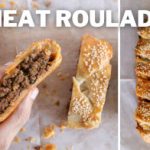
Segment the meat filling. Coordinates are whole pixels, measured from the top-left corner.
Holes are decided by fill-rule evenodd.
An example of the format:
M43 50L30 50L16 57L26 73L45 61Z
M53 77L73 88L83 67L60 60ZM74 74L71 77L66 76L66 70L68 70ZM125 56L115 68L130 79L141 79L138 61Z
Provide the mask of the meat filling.
M22 91L26 89L31 85L35 83L40 75L48 71L48 69L51 65L53 58L51 53L51 56L46 54L44 51L41 51L39 54L33 53L24 59L17 67L13 73L14 74L8 75L4 75L1 81L0 86L0 114L4 112L6 108L8 108L16 99L21 93Z

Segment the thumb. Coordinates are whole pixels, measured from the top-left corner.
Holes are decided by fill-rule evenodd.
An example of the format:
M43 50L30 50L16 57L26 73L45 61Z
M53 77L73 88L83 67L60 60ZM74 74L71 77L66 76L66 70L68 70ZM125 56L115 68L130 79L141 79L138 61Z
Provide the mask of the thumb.
M2 66L0 66L0 77L1 79L4 73L6 68L11 64L12 64L12 62L8 62Z
M10 118L8 118L9 126L11 123L13 127L20 128L26 123L30 116L32 105L39 92L40 91L36 88L31 91L29 93L22 103L20 105L18 108Z

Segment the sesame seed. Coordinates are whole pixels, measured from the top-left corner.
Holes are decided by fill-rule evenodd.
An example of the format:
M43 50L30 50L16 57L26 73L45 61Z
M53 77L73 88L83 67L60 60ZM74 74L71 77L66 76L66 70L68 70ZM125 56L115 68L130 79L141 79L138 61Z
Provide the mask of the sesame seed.
M81 119L80 121L84 122L85 124L89 122L94 122L100 119L100 117L97 117L97 113L101 112L105 101L107 89L110 77L111 69L109 62L111 58L111 48L107 42L102 40L98 40L92 44L88 44L83 40L81 48L80 57L80 58L79 62L83 62L82 63L85 68L86 72L87 75L83 82L83 79L77 76L76 75L76 80L79 87L79 90L77 94L74 93L70 106L69 115L75 114L79 115ZM72 85L75 86L77 85Z
M107 42L104 42L100 41L96 46L94 45L90 46L88 45L83 51L83 60L84 64L87 68L87 70L91 75L95 69L96 66L98 68L96 69L100 69L102 68L104 63L107 62L109 62L110 59L109 54L109 48Z
M137 116L138 114L141 118L142 119L146 121L150 121L150 102L145 102L143 101L139 103L137 110Z
M137 76L142 76L142 75L146 77L150 77L150 63L141 62L137 62L136 68L136 72Z
M72 112L73 112L80 115L84 121L88 118L89 115L92 111L92 107L90 103L85 97L81 96L80 98L75 97L72 102L73 102L72 105Z

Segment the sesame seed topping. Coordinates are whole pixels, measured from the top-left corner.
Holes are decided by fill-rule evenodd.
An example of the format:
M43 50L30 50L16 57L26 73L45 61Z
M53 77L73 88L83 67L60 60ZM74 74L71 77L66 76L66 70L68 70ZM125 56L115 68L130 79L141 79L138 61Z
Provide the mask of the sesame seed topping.
M142 101L143 102L139 103L139 105L137 109L137 116L138 114L141 118L142 119L146 121L150 121L150 102L146 102Z
M86 78L85 76L83 81L82 75L77 74L76 79L76 84L72 85L75 87L77 86L79 88L78 91L74 92L74 95L71 101L69 113L69 115L74 114L75 114L79 115L81 119L80 121L84 123L84 125L88 125L87 124L92 122L93 123L100 120L100 116L96 114L101 112L105 101L107 89L110 77L111 71L111 66L109 62L112 56L111 47L106 41L100 40L96 40L92 38L92 40L95 42L91 43L85 40L83 40L81 48L80 57L79 63L83 64L78 66L84 67L81 70L85 70L86 74ZM89 43L91 44L86 44Z
M137 88L136 86L137 95L141 97L146 99L150 99L150 81L142 79L138 79L137 82Z
M150 130L150 92L150 83L149 79L150 75L150 65L149 61L150 57L150 39L147 38L150 38L150 27L145 27L147 28L139 28L138 34L143 38L140 38L138 42L135 50L136 50L137 61L136 62L136 73L137 77L136 94L139 99L138 108L137 106L136 115L136 119L139 126L144 130ZM144 39L145 38L147 39Z
M103 65L105 62L109 62L110 58L109 54L109 50L108 50L109 48L107 43L105 42L101 42L96 45L91 45L93 46L86 45L88 46L84 49L83 50L83 60L84 64L87 68L87 70L91 75L93 72L93 71L101 69Z
M107 76L107 72L106 72L108 68L107 67L103 69L105 70L103 70L99 71L93 74L92 75L89 79L88 83L88 87L90 92L90 98L93 104L97 107L98 107L102 104L100 103L103 102L105 100L106 94L107 89L109 80L109 75L108 77L109 73Z
M72 105L72 112L73 112L80 115L82 117L83 121L86 121L89 116L89 115L92 111L92 107L90 103L85 97L81 96L80 98L75 97L72 102L73 102Z
M138 62L137 61L136 72L138 76L143 75L147 77L150 77L150 63Z
M104 105L106 94L107 89L109 80L110 72L106 71L108 70L110 66L108 65L102 70L96 72L91 75L85 82L81 84L80 87L82 90L82 85L84 84L88 92L88 94L84 95L83 91L78 99L78 97L76 97L72 100L72 104L71 109L72 107L72 112L81 116L83 120L83 121L87 121L90 117L91 114L95 107L96 108L100 108Z

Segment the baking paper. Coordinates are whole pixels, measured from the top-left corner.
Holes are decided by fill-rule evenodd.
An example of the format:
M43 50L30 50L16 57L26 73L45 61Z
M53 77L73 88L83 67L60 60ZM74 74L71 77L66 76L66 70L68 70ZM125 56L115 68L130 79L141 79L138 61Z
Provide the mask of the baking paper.
M47 143L51 143L56 144L58 150L64 150L68 149L79 150L116 150L118 142L117 138L118 132L117 133L118 122L117 99L118 95L117 90L117 83L118 75L117 71L118 67L117 57L117 28L93 28L88 26L83 28L77 28L73 27L69 28L56 28L53 21L49 19L48 28L38 28L40 27L30 28L25 27L23 28L0 28L0 61L1 65L9 61L12 61L17 53L25 49L29 45L33 42L39 40L47 38L54 39L61 45L62 49L63 60L61 66L49 77L38 87L40 89L40 93L37 99L34 103L31 116L29 120L25 126L26 130L24 133L19 133L17 136L21 138L21 142L12 144L9 150L27 150L27 148L32 150L34 146L43 145ZM108 40L113 46L114 54L113 58L111 62L113 66L112 71L112 75L106 102L102 116L102 123L98 129L88 130L65 129L63 132L58 128L56 128L56 135L50 139L46 140L42 137L43 130L46 126L50 124L54 124L59 126L61 122L66 120L67 116L68 107L71 95L72 79L76 72L76 66L78 61L81 38L86 33L90 34L98 38ZM95 0L91 2L90 0L84 1L78 1L74 0L68 1L56 0L51 3L51 10L62 9L74 10L79 9L112 9L117 16L117 1L113 0L107 0L103 1ZM29 137L32 137L36 140L32 143L24 140ZM59 102L59 106L55 105ZM62 75L63 79L59 76ZM117 20L117 17L113 18Z

